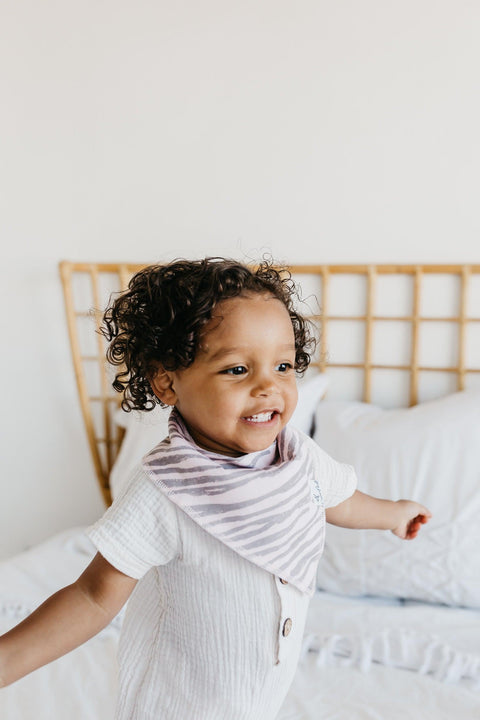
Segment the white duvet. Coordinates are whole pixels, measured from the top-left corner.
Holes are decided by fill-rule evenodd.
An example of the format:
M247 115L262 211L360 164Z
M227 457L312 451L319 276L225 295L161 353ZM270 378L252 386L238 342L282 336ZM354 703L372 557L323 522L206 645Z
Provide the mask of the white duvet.
M319 592L312 600L305 636L304 655L278 720L404 720L412 718L423 720L480 720L480 615L478 611L431 605L346 598ZM118 617L108 628L77 650L0 692L0 719L5 720L107 720L112 719L116 684L116 651L120 622ZM77 577L92 557L93 549L80 529L68 531L0 565L0 632L4 632L32 610L48 595Z

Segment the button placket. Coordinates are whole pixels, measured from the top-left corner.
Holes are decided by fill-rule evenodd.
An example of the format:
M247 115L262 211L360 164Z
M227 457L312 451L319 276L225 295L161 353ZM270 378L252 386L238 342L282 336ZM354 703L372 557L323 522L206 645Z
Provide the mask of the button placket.
M293 619L292 619L294 607L292 605L291 589L288 582L284 578L276 577L277 588L280 599L280 612L278 630L278 654L276 664L280 663L288 653L290 644L288 637L293 629Z

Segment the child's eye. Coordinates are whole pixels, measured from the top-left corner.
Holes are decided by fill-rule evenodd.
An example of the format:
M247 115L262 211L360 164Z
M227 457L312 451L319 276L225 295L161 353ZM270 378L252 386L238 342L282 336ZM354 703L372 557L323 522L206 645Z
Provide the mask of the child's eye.
M276 370L283 373L293 369L293 365L291 363L285 362L278 365L277 364Z
M224 374L237 375L241 375L248 371L246 369L244 366L235 366L222 371Z

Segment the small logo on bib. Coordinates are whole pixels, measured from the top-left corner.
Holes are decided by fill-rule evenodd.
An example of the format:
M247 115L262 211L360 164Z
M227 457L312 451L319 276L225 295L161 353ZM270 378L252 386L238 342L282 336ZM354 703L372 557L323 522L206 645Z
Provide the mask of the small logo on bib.
M324 506L323 498L318 479L314 478L311 484L311 489L312 499L315 504L320 506Z

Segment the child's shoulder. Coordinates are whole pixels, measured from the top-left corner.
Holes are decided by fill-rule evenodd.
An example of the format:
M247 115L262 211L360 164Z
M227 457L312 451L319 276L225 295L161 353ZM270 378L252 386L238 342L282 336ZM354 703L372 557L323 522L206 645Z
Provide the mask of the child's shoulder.
M289 430L293 433L300 446L302 452L310 453L314 458L319 460L320 462L330 457L318 444L313 438L301 430L293 426Z
M113 505L117 507L122 505L126 508L147 508L151 511L153 510L162 511L162 513L175 513L174 505L163 490L147 470L141 462L132 470L128 480L121 489L114 501Z
M339 472L351 471L351 466L347 463L342 462L328 454L325 450L322 449L318 442L303 432L295 428L292 428L301 443L302 452L306 452L314 466L315 471L324 475L332 475L337 476Z

